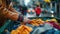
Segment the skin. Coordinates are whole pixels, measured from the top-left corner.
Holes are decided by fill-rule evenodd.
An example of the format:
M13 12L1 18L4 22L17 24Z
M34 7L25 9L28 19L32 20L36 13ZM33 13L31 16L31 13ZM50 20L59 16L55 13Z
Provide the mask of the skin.
M7 5L6 4L5 0L4 1L2 0L2 3L0 3L0 16L1 18L0 19L3 19L3 20L1 20L2 21L2 23L4 23L3 20L7 20L7 19L13 20L13 21L17 21L19 19L19 14L21 14L20 12L16 11L13 7L11 3ZM24 17L24 20L23 21L24 23L28 22L30 20L22 15ZM21 15L20 16L21 16ZM3 18L4 18L4 19Z
M0 9L0 13L5 16L5 17L15 21L16 20L18 19L19 14L14 10L16 12L13 12L9 10L8 9L1 6Z
M11 3L8 5L6 5L6 1L4 0L2 0L2 4L0 1L0 15L3 15L0 17L6 18L7 20L7 18L15 21L18 20L19 13L12 7Z

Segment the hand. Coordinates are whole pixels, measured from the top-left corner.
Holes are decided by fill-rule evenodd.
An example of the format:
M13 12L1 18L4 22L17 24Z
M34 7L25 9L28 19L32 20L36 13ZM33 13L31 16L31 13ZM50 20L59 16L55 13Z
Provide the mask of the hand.
M24 23L29 23L31 20L27 18L24 18Z

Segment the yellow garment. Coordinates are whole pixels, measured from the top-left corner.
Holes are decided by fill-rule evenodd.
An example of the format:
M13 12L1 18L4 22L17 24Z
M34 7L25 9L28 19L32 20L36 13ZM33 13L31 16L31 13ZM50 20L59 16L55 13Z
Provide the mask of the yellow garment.
M46 20L46 22L52 21L57 22L57 20L55 19L49 19L51 20Z
M52 1L48 0L43 0L46 2L50 3Z
M19 33L15 30L12 30L10 34L17 34Z
M29 23L35 26L38 26L44 24L44 21L41 19L34 19Z
M55 19L51 19L51 21L57 22L57 20Z
M44 22L49 22L51 20L47 20Z
M32 30L32 28L25 25L23 25L19 26L16 30L12 30L11 33L12 34L30 34L30 33Z

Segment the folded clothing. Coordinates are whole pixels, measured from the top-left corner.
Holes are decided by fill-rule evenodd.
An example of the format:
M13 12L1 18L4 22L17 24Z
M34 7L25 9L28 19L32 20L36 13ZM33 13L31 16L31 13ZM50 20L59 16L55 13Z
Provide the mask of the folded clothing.
M52 22L48 22L52 25L53 25L53 27L58 29L59 31L60 29L60 25L56 24L55 22L51 21Z
M44 29L49 30L53 28L51 24L47 23L44 24Z
M46 31L43 27L39 27L35 29L32 34L40 34L45 31Z
M60 31L59 30L55 30L55 28L48 30L40 34L60 34Z
M45 23L42 27L39 27L35 28L35 30L31 33L34 34L41 34L41 33L46 31L49 30L53 29L53 28L49 23Z

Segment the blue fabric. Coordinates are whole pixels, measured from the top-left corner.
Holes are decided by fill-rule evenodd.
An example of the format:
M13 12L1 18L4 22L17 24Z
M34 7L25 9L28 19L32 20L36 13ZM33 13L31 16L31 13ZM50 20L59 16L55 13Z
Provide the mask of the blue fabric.
M32 33L33 34L40 34L48 30L54 29L53 28L50 24L46 23L45 24L40 26L36 27Z
M47 31L42 27L37 27L33 32L32 34L40 34L45 31Z
M44 34L54 34L55 29L54 31L53 29L48 31Z
M60 34L60 31L55 31L54 34Z
M49 23L45 23L44 25L44 29L49 30L54 28L49 24Z
M57 30L54 29L53 29L46 31L40 34L60 34L60 30L55 31Z
M14 25L13 27L14 31L18 26L19 25Z
M27 12L28 11L24 11L24 15L26 16Z

